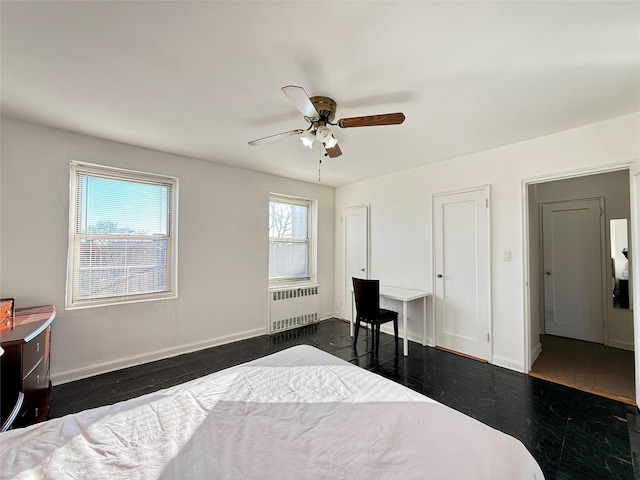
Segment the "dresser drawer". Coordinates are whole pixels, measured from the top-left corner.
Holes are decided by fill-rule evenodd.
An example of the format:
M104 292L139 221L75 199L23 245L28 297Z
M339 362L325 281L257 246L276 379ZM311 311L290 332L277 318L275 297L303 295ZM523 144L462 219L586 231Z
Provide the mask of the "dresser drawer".
M45 357L46 341L50 330L47 328L37 336L22 346L22 366L23 378L26 378L36 366Z
M48 359L43 356L40 360L28 375L22 380L22 390L28 398L31 396L32 392L39 390L48 388L49 384L49 370Z
M51 390L49 360L48 357L43 357L39 363L33 369L22 381L22 391L24 395L23 409L19 420L16 422L17 426L25 426L37 422L45 420L48 414Z
M15 422L15 426L20 427L31 425L31 424L46 420L46 416L48 413L48 407L46 407L46 411L43 411L44 407L40 404L31 402L32 403L25 403L19 417Z

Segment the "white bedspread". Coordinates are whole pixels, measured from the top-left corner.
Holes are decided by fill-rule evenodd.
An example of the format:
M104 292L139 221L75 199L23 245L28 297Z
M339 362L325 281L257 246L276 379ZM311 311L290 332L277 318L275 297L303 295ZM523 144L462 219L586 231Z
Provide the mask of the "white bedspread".
M0 478L43 479L302 479L367 479L404 478L474 480L544 479L539 466L519 441L400 385L309 346L299 346L165 390L113 405L90 410L0 434Z

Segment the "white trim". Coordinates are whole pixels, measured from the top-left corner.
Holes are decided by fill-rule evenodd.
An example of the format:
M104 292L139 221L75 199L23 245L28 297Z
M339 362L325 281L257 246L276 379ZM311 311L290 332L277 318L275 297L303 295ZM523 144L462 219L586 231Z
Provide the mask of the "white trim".
M534 348L532 352L532 366L542 352L542 346L540 342L538 342L536 346Z
M522 212L521 233L523 252L522 258L523 278L522 286L523 290L523 313L524 327L523 331L524 343L524 373L529 373L534 362L537 358L541 351L541 346L540 342L537 343L536 350L540 347L540 351L532 358L531 341L531 321L530 276L531 276L529 268L530 261L529 228L530 224L529 211L529 203L528 188L530 183L522 179L521 184L520 206Z
M269 286L267 290L270 292L281 291L288 290L294 288L312 288L321 286L317 283L308 281L304 283L295 283L286 285L282 284Z
M497 366L511 370L523 373L527 373L524 368L524 367L521 363L509 358L497 356L493 356L490 363Z
M486 190L488 198L490 199L490 194L491 184L482 184L480 185L472 186L470 187L447 190L436 192L432 194L432 198L463 193L467 193L472 192Z
M632 351L634 350L634 346L633 342L628 342L616 340L610 340L608 346L626 350Z
M117 172L119 176L131 175L137 177L142 180L146 177L154 183L157 183L158 178L168 179L176 182L178 181L178 177L162 174L153 173L105 165L97 164L81 161L70 159L70 166L77 168L85 168L108 176L110 173Z
M423 345L423 339L422 335L417 335L411 334L407 331L407 339L412 342L414 342L421 346ZM381 332L388 334L392 336L394 335L393 327L388 323L381 326ZM426 346L435 347L434 340L430 337L426 337ZM399 340L401 342L403 337L401 334Z
M592 175L630 169L634 162L630 161L628 162L616 163L602 166L592 167L566 171L557 172L533 177L527 177L521 180L523 183L530 184L544 183L550 181L575 178Z
M635 252L640 252L640 171L636 171L632 165L630 168L631 208L631 253L631 268L632 288L633 298L631 299L632 303L634 323L634 338L635 346L634 350L635 364L635 384L636 399L640 399L640 309L637 303L640 299L640 262L637 260L633 262L633 258L640 259L640 255ZM640 158L636 162L637 167L640 167Z

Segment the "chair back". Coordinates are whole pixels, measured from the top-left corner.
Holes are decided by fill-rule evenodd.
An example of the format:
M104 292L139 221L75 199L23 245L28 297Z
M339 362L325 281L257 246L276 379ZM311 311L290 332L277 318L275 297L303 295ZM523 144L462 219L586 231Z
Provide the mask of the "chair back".
M365 279L360 279L352 277L357 314L358 316L364 319L372 319L376 318L379 312L379 280Z

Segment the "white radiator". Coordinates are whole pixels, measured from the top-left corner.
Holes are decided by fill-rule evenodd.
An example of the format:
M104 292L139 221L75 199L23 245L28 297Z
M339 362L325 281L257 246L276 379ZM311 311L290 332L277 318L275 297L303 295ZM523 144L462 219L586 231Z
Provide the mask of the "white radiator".
M312 286L298 287L282 289L270 289L268 293L269 297L268 305L269 333L274 333L310 324L319 322L319 285Z

